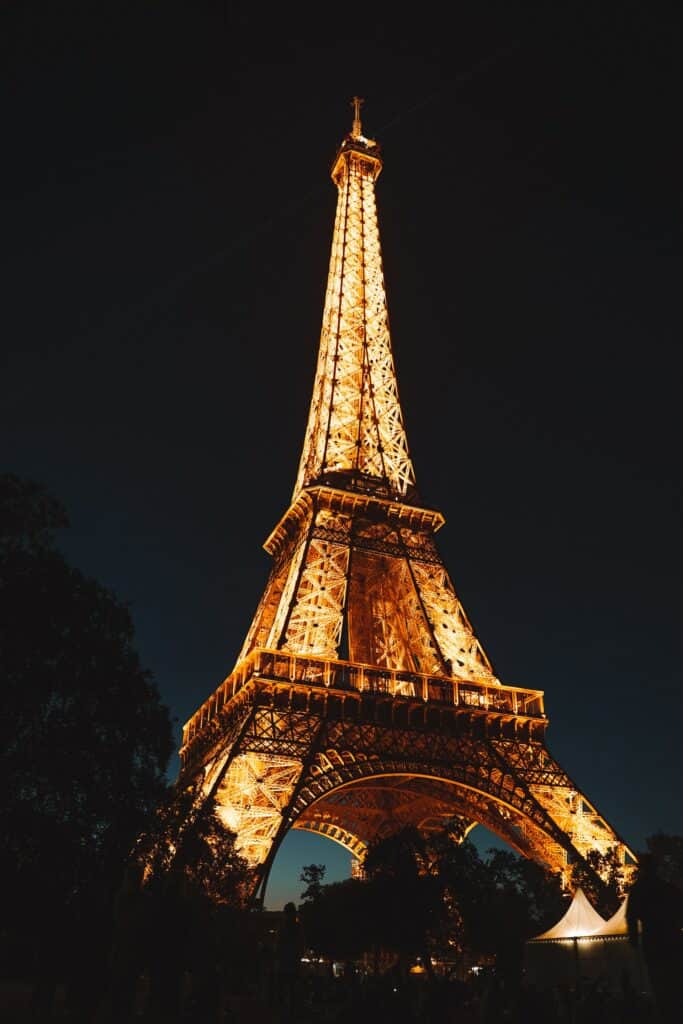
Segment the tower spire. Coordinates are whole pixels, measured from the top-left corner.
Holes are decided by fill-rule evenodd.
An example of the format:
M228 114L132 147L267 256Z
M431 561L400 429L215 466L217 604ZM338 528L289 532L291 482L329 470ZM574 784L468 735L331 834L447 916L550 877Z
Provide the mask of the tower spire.
M375 183L383 167L377 142L362 135L360 117L361 97L353 97L354 120L351 133L342 140L330 173L338 191L338 196L317 367L307 429L293 498L306 487L332 479L345 487L380 488L397 497L410 499L415 482L400 406L391 343L375 197Z
M353 96L351 103L354 109L354 117L351 134L354 139L358 139L362 137L362 131L360 113L360 109L364 102L364 99L357 96Z

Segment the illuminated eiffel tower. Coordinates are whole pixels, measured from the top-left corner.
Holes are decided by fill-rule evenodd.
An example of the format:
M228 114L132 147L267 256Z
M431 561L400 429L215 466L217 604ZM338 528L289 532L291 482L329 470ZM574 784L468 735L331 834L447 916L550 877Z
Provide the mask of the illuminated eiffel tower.
M263 890L276 850L289 828L306 829L339 842L361 861L370 842L411 824L430 831L459 816L465 828L480 822L523 854L569 877L571 865L592 850L616 850L621 864L634 861L632 853L550 754L544 740L547 723L541 691L501 684L472 628L437 549L434 535L445 522L441 512L420 503L405 433L392 354L375 199L375 183L382 168L380 147L362 134L359 99L354 99L354 124L340 145L330 173L338 194L318 361L307 429L291 504L263 545L275 563L234 669L184 726L179 787L194 787L198 801L215 794L223 820L237 833L237 847L253 868L253 895Z

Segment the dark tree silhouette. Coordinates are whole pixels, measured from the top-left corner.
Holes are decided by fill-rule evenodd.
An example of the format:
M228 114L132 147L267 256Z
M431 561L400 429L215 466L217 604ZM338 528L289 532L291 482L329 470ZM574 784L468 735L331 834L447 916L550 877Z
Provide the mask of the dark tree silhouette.
M372 949L375 941L374 927L376 923L370 890L368 884L356 879L346 879L323 887L319 897L301 904L300 912L307 945L320 955L340 961L351 961L358 958L365 952Z
M215 800L197 800L193 788L183 790L173 787L155 811L148 829L139 836L133 855L135 860L141 866L146 886L153 887L172 874L185 874L188 885L194 892L214 904L240 908L246 905L251 872L246 861L235 851L236 835L222 822Z
M538 934L553 925L566 911L568 895L563 889L560 876L549 871L534 861L517 855L510 850L490 850L488 863L498 889L513 890L521 896L524 904L523 923L522 931L524 940Z
M574 865L572 872L572 889L581 887L594 908L607 920L618 908L623 898L624 884L624 874L614 849L604 854L595 849L588 852L585 865L580 862Z
M138 976L146 968L150 977L150 1011L152 1020L175 1020L182 1006L181 982L188 975L191 985L182 1010L196 1020L212 1020L218 1012L222 991L238 989L253 969L256 950L248 925L246 909L251 873L246 861L235 851L236 836L221 820L214 801L197 801L193 790L173 789L155 814L151 828L139 838L131 863L137 865L142 882L136 897L141 910L141 924L131 929L122 928L113 961L120 967L120 975L112 978L110 1001L115 1008L117 991L125 987L125 977ZM147 941L133 959L129 954L130 945L142 932Z
M484 860L472 843L465 839L457 821L442 832L427 836L410 827L370 845L364 865L365 880L323 886L319 894L301 907L312 947L323 954L341 959L364 952L373 955L376 966L394 958L403 972L414 957L421 957L429 973L431 957L449 960L464 955L495 958L500 971L510 977L519 977L525 940L554 923L566 907L559 877L508 851L492 850Z
M680 980L680 973L683 962L683 891L672 881L662 876L657 859L652 852L640 854L636 878L630 888L627 909L627 922L630 943L636 948L641 945L658 1013L657 1019L667 1024L680 1021L683 1008Z
M683 892L683 836L659 832L647 837L646 842L648 851L654 858L658 873L662 879L672 883Z
M443 886L434 865L434 852L429 842L419 830L413 827L407 827L392 835L369 845L364 865L369 887L377 942L382 949L394 952L398 957L399 969L406 970L410 959L420 956L431 970L430 949L433 945L433 937L440 932L447 916L447 908L443 898Z
M81 939L81 974L88 974L88 961L107 939L102 930L131 845L166 789L165 770L173 745L171 721L149 673L143 669L133 644L133 626L129 609L112 592L67 563L55 544L55 533L68 525L65 509L39 484L8 474L0 476L0 698L4 731L0 760L3 783L0 793L0 887L7 932L24 963L32 957L44 976L49 961L55 972L74 961L73 943Z
M323 886L323 882L326 871L326 866L319 864L311 864L303 867L298 879L307 886L301 895L301 899L306 902L319 898L322 892Z

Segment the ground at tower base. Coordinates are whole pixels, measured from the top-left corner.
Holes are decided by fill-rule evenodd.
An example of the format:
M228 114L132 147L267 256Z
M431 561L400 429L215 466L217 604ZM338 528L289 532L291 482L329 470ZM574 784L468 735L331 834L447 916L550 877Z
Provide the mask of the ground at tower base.
M467 1024L509 1021L513 1024L600 1022L656 1024L681 1020L681 890L667 878L680 877L683 837L658 835L648 843L657 855L640 854L639 879L629 888L621 935L611 935L597 960L582 949L621 898L615 891L592 889L590 875L584 879L589 896L564 894L559 881L522 858L499 849L483 859L469 840L433 839L427 849L417 833L407 831L368 850L365 876L325 886L323 865L302 865L300 902L276 911L247 910L230 882L242 880L238 861L223 876L225 903L207 894L208 875L185 869L140 887L140 873L128 869L110 912L97 904L43 936L40 962L22 962L17 948L4 950L0 1009L7 1024L60 1020L92 1024L184 1021L280 1024L329 1024L348 1020ZM536 938L545 947L542 972L534 971L529 940Z

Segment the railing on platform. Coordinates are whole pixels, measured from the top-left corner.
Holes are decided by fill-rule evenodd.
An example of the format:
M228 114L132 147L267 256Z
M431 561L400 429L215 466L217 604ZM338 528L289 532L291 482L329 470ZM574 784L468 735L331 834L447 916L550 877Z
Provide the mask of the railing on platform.
M183 746L190 742L248 681L255 677L281 682L314 686L334 690L387 695L393 698L412 698L428 703L445 704L471 710L530 718L544 718L543 692L487 682L440 677L337 660L324 659L287 652L256 648L241 662L184 726Z

